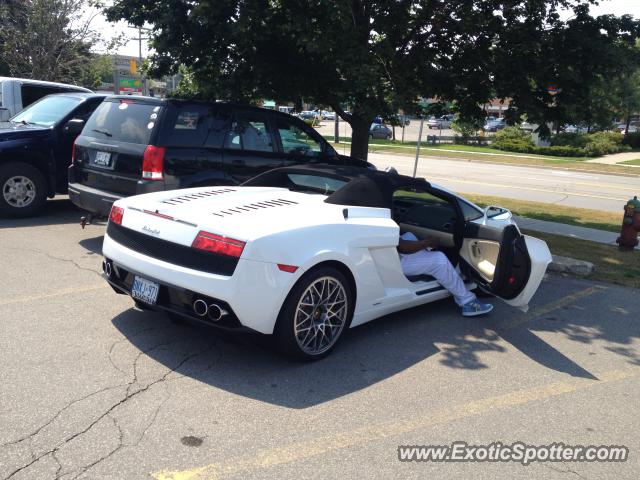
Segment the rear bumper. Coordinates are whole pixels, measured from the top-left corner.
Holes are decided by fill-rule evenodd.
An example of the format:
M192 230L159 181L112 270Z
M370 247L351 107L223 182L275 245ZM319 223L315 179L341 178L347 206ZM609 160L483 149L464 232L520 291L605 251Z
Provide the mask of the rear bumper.
M83 209L96 215L104 216L108 216L113 203L123 197L96 189L77 183L70 183L68 187L68 193L70 201L75 205Z
M228 320L238 320L231 328L245 328L266 334L272 333L282 305L293 284L303 273L302 268L294 274L281 271L276 264L240 259L232 276L209 273L177 265L145 255L124 246L113 240L108 233L104 236L103 256L116 267L113 271L124 271L126 275L108 279L111 285L122 293L130 294L132 275L138 275L161 284L157 308L172 311L202 321L193 314L193 309L189 310L195 298L213 299L229 312Z
M72 203L84 210L100 216L108 216L114 202L129 195L124 195L91 187L78 182L79 176L76 172L76 165L71 165L68 170L68 194ZM165 190L165 181L159 181L139 180L136 185L136 191L135 195L160 191Z

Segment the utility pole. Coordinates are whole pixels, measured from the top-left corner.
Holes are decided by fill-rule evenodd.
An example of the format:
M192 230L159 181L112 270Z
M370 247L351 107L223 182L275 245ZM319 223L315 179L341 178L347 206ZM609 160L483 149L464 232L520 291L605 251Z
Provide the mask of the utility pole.
M424 116L422 115L421 114L419 133L416 150L416 154L413 173L413 177L415 178L417 173L417 169L420 151L422 132L423 132Z

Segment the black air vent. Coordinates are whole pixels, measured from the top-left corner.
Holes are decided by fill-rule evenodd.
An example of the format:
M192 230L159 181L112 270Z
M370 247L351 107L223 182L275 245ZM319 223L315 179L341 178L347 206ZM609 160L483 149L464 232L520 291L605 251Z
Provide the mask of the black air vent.
M299 203L294 201L281 199L277 199L273 200L268 200L247 204L240 206L236 206L215 212L213 212L213 215L223 217L248 212L255 211L267 208L286 206Z
M176 205L188 202L194 200L216 196L222 194L237 191L234 189L230 189L220 189L193 193L172 198L162 201L162 203L172 205Z

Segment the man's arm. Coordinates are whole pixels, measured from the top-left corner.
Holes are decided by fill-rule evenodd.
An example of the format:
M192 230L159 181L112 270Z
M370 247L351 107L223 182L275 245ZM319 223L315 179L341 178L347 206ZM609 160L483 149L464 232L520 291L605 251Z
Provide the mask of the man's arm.
M428 248L436 248L439 246L439 242L437 238L431 238L420 240L415 241L409 240L405 240L400 237L399 243L397 249L400 253L404 254L408 254L415 253L421 250Z

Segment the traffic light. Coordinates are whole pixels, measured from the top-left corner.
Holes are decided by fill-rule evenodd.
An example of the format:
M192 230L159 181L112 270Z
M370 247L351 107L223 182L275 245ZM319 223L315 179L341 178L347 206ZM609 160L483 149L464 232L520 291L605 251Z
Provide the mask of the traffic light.
M129 63L130 65L130 72L132 75L136 75L137 73L137 63L136 59L132 58Z

